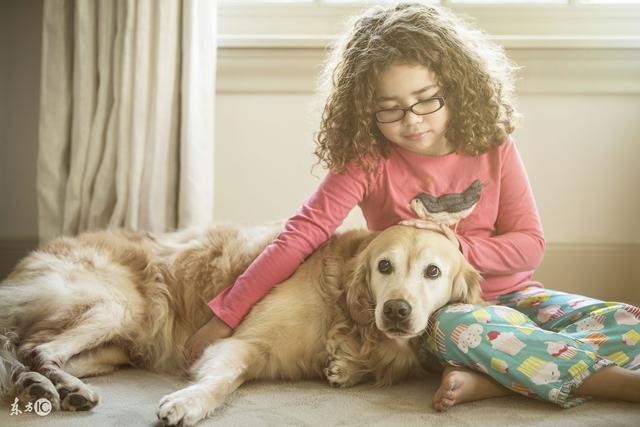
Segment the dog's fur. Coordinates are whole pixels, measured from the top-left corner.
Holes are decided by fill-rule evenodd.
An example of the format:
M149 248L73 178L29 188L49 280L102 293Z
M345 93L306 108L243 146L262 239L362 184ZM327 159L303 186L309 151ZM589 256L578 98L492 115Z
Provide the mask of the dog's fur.
M78 378L107 373L124 364L176 375L190 370L194 384L162 398L157 416L168 424L192 425L211 414L239 384L249 379L276 378L293 380L325 376L333 386L347 387L368 380L387 385L412 373L422 373L417 359L417 337L425 330L430 313L450 301L479 302L479 276L452 243L439 233L398 225L379 233L353 231L335 236L301 265L293 276L278 286L252 309L231 337L212 344L189 370L182 353L187 339L212 316L206 303L234 281L275 235L275 227L215 227L204 232L188 231L156 235L125 231L86 233L76 238L59 238L24 259L0 286L0 392L28 401L46 396L56 409L87 410L98 404L98 396Z

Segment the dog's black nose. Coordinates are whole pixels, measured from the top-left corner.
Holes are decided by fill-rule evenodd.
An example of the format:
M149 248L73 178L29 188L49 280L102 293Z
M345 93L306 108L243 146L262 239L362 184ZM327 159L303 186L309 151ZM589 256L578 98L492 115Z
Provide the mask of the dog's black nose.
M402 299L393 299L385 302L383 308L383 314L386 319L394 321L400 321L406 319L412 311L412 307L406 300Z

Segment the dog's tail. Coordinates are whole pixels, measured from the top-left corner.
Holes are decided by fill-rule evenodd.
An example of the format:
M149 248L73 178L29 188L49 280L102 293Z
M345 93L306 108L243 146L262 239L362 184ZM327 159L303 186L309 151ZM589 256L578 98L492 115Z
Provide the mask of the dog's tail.
M0 400L4 400L14 395L14 378L19 373L27 370L25 366L19 361L16 355L16 344L18 341L18 336L16 333L6 329L0 329Z

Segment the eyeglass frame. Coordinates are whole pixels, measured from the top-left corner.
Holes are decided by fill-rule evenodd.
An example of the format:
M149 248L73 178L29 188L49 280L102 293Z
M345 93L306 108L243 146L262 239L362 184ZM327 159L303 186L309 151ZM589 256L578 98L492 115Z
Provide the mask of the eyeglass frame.
M377 123L383 124L394 123L403 120L406 115L407 111L411 111L413 114L421 116L426 115L432 114L440 110L445 106L446 95L444 92L442 95L433 97L419 101L415 103L408 107L398 107L378 110L374 112L374 117ZM417 105L428 101L432 101L434 100L438 100L440 105L437 109L431 112L427 113L418 113L412 109ZM403 112L402 116L398 119L391 121L382 121L378 120L377 113L385 111L389 111L392 110L400 110Z

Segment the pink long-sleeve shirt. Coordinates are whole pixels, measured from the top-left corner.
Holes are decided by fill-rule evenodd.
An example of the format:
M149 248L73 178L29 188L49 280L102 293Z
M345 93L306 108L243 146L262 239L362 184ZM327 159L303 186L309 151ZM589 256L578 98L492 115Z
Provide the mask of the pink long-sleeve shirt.
M409 206L410 200L419 193L427 193L435 196L463 192L474 180L480 180L483 185L479 201L471 214L459 223L457 235L464 256L483 276L482 289L483 297L489 299L521 288L531 282L533 271L542 261L545 243L540 218L526 172L514 142L510 139L480 156L472 156L455 153L443 156L428 156L417 154L392 144L388 158L382 158L375 174L368 178L359 167L351 164L343 174L329 173L317 189L293 217L286 222L283 230L254 261L235 283L210 302L209 306L217 316L234 329L255 304L279 283L291 276L302 262L330 237L354 207L359 206L370 230L382 230L404 219L416 218Z

